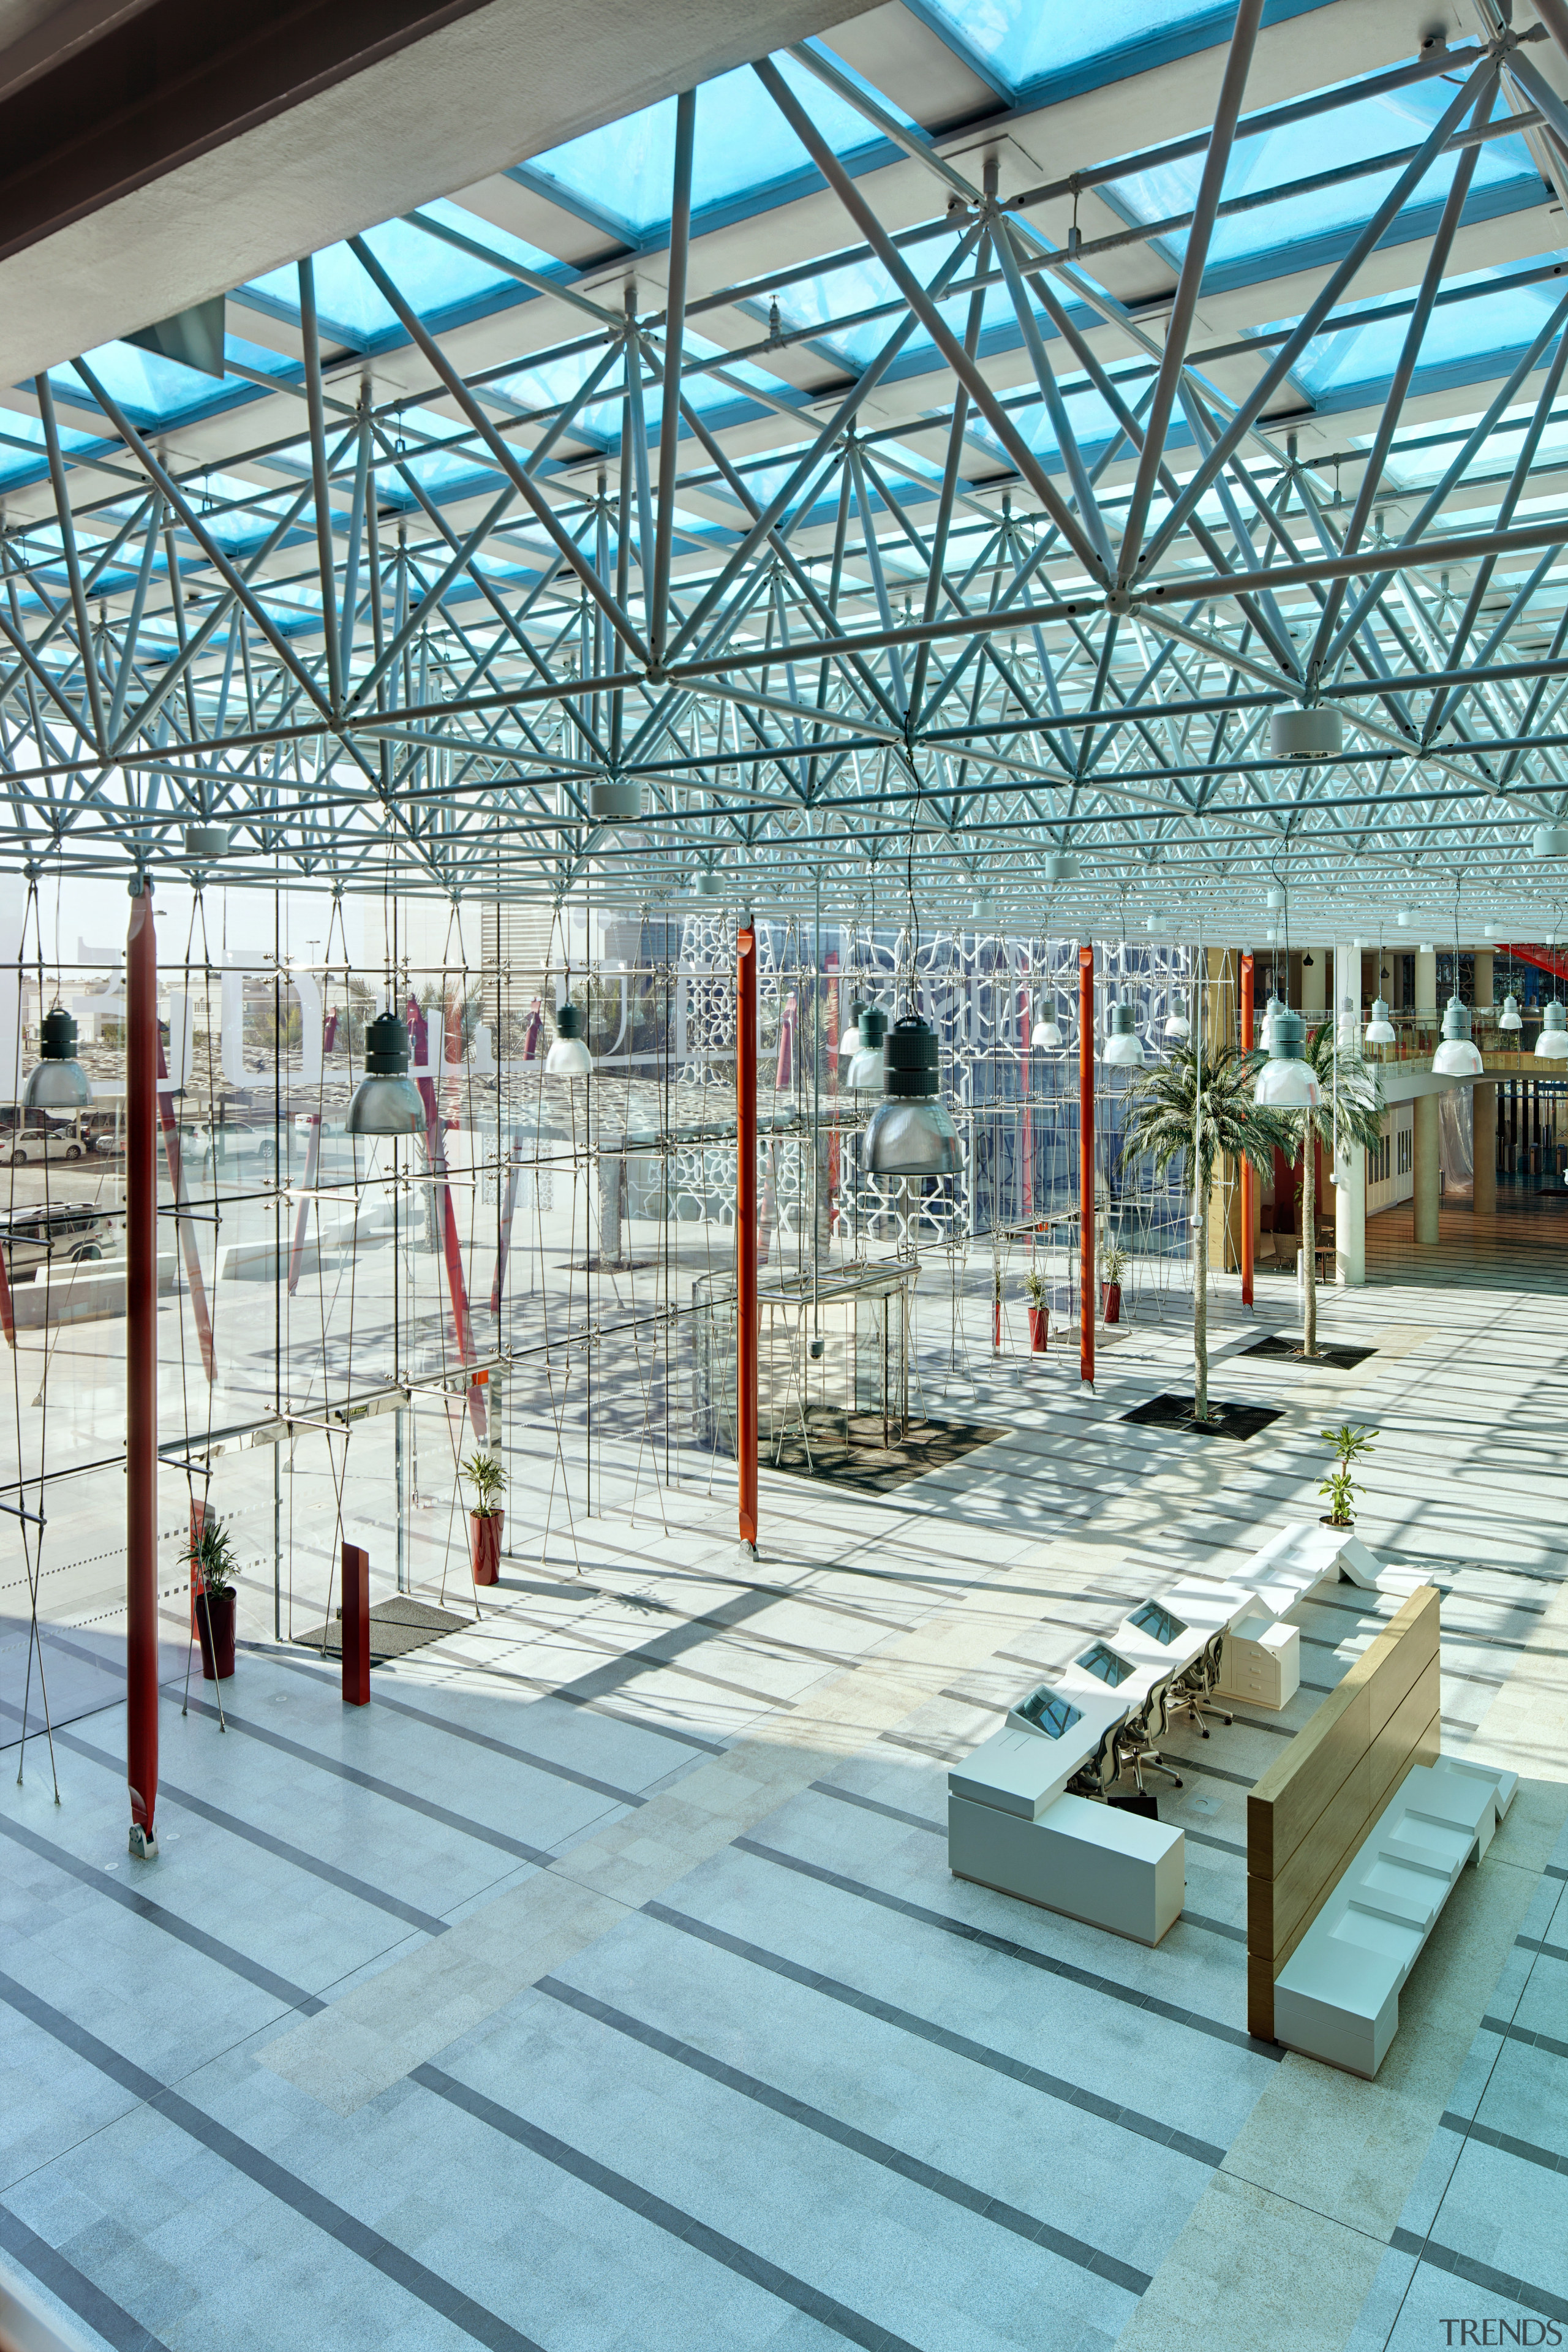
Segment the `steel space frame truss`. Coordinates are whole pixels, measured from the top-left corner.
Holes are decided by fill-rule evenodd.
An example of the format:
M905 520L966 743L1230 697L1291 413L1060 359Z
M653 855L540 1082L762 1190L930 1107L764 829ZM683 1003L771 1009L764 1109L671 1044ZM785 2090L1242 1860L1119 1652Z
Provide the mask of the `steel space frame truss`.
M699 890L771 904L896 888L1034 908L1050 856L1071 853L1081 879L1055 890L1056 929L1079 907L1167 906L1184 930L1282 871L1309 899L1355 869L1373 887L1517 879L1521 841L1568 795L1568 511L1521 520L1568 362L1568 293L1504 377L1432 490L1389 532L1384 470L1435 312L1467 291L1445 282L1477 155L1512 100L1568 170L1568 116L1510 30L1384 78L1390 85L1447 70L1442 113L1294 327L1255 340L1257 382L1239 402L1221 393L1192 331L1232 146L1264 123L1340 103L1335 94L1247 118L1246 79L1262 0L1241 0L1211 133L1179 281L1162 337L1029 225L1041 189L1001 201L809 47L795 57L931 174L931 217L891 235L773 62L754 69L841 205L848 243L816 271L873 260L891 285L876 355L826 397L734 373L744 352L689 349L687 303L696 101L679 100L666 310L644 317L506 262L511 276L571 303L583 332L527 362L574 368L575 389L553 408L523 412L487 371L468 382L367 243L351 248L394 314L455 437L421 437L405 396L345 403L323 373L311 264L299 268L304 436L220 459L228 493L214 500L132 421L84 359L76 367L116 446L68 455L47 378L35 387L55 509L0 537L0 857L37 873L174 866L215 880L557 900L576 886L631 905ZM1404 341L1352 501L1267 419L1316 331L1395 310ZM1454 179L1411 300L1357 305L1355 274L1440 152L1458 149ZM1304 767L1271 756L1270 714L1321 701L1343 713L1343 756ZM986 294L1004 290L1029 366L1023 386L997 392L979 361ZM699 402L711 378L783 436L759 454ZM473 460L458 520L418 475L429 451ZM1446 501L1488 466L1485 528L1447 526ZM1069 408L1087 387L1113 421L1109 441L1080 446ZM635 784L637 817L601 823L594 794ZM186 826L227 827L229 853L186 849ZM589 411L619 407L595 477ZM924 379L895 367L916 339L935 347ZM754 306L763 279L690 307ZM1503 418L1515 453L1500 467L1483 453ZM1055 450L1042 460L1029 436L1044 413Z

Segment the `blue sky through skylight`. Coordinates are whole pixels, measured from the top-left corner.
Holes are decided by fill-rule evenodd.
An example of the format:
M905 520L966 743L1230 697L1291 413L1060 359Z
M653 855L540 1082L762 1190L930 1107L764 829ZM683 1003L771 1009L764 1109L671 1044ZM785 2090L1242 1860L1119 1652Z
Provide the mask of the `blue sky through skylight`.
M1505 288L1464 302L1438 305L1428 322L1418 362L1417 385L1423 372L1526 348L1562 299L1564 288L1555 279L1533 286ZM1403 316L1319 334L1292 372L1296 381L1317 401L1342 400L1352 388L1365 386L1379 397L1396 363L1408 323ZM1487 284L1504 276L1502 271L1489 269L1448 281L1451 288ZM1391 300L1414 300L1414 289ZM1270 332L1292 323L1281 320Z
M564 194L623 226L628 242L638 242L669 222L677 101L672 98L562 145L531 161L529 174L557 184ZM735 69L699 87L691 200L696 212L773 183L810 165L806 153L750 67ZM785 54L773 59L834 152L843 155L874 142L879 136L871 123Z
M1100 0L1085 6L1080 0L926 0L926 13L946 25L1012 89L1063 76L1160 37L1182 32L1222 13L1208 0Z
M1297 181L1348 163L1419 145L1454 99L1452 85L1437 79L1353 103L1330 113L1240 141L1233 150L1223 189L1226 199ZM1210 245L1210 268L1354 228L1370 217L1398 176L1394 170L1217 221ZM1195 202L1204 159L1198 154L1119 180L1108 193L1131 221L1151 221L1180 214ZM1470 198L1514 184L1536 193L1542 184L1522 138L1507 136L1486 143L1478 156ZM1447 193L1458 158L1451 153L1441 157L1408 200L1412 206L1438 203ZM1186 232L1175 232L1163 241L1175 258L1185 253Z

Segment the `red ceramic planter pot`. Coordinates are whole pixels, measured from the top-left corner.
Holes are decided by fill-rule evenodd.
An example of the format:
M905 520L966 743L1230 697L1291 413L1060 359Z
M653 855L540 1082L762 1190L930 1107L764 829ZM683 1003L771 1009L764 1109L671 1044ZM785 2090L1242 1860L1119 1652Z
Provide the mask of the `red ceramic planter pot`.
M1103 1321L1108 1325L1120 1324L1121 1298L1121 1286L1120 1283L1101 1283L1101 1307Z
M1047 1351L1047 1310L1043 1307L1030 1307L1027 1311L1030 1348L1032 1352L1043 1353Z
M204 1680L228 1679L235 1673L237 1594L231 1590L214 1594L203 1590L195 1595L194 1612L201 1652Z
M471 1549L473 1580L476 1584L490 1585L498 1582L504 1511L498 1511L487 1516L470 1514Z

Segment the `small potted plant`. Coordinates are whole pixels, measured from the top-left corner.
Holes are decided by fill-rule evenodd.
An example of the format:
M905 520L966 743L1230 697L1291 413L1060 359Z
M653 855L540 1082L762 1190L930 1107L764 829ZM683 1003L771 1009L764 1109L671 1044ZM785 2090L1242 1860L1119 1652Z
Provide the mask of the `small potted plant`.
M1028 1301L1027 1315L1030 1349L1031 1352L1046 1353L1047 1339L1047 1289L1044 1276L1036 1267L1031 1266L1026 1270L1025 1280Z
M493 1584L498 1582L504 1513L499 1499L505 1487L505 1474L499 1457L486 1451L476 1451L462 1466L462 1474L473 1490L474 1499L469 1512L473 1581L477 1584Z
M1338 1429L1320 1432L1321 1437L1334 1449L1334 1466L1320 1486L1320 1491L1331 1503L1330 1511L1321 1516L1322 1524L1345 1530L1354 1526L1353 1495L1363 1490L1352 1477L1352 1465L1360 1455L1370 1452L1378 1432L1365 1425L1345 1423Z
M1120 1245L1107 1240L1101 1251L1100 1288L1102 1319L1106 1325L1119 1325L1121 1317L1122 1277L1126 1270L1127 1254Z
M203 1512L199 1528L193 1529L187 1553L193 1597L193 1610L201 1652L204 1680L229 1679L235 1672L237 1594L233 1587L238 1570L228 1532L221 1520L209 1508Z

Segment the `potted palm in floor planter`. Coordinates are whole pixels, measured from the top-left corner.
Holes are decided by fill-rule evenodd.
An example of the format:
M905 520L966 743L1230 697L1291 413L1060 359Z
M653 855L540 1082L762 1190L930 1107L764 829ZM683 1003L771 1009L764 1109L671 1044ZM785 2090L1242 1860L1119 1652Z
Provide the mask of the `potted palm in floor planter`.
M1365 1490L1352 1477L1352 1465L1361 1455L1370 1452L1378 1432L1364 1425L1345 1423L1338 1429L1320 1432L1321 1437L1334 1449L1334 1465L1320 1486L1320 1493L1327 1498L1331 1507L1321 1517L1323 1524L1344 1531L1354 1528L1353 1495Z
M1043 1276L1034 1266L1026 1270L1025 1280L1028 1301L1027 1315L1030 1351L1041 1353L1047 1352L1047 1287Z
M188 1553L193 1598L193 1612L201 1652L204 1680L228 1680L235 1672L237 1594L233 1586L238 1571L227 1529L209 1508L203 1513L200 1528L192 1532Z
M474 1499L469 1511L472 1570L474 1584L492 1585L498 1581L504 1514L499 1499L505 1487L505 1474L497 1455L477 1450L462 1466L462 1474L473 1490Z
M1117 1244L1107 1241L1100 1253L1100 1291L1102 1321L1107 1325L1120 1325L1122 1279L1126 1268L1126 1252Z

